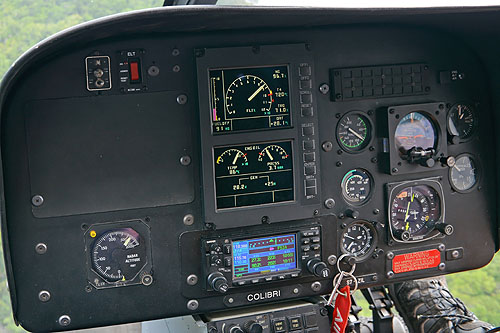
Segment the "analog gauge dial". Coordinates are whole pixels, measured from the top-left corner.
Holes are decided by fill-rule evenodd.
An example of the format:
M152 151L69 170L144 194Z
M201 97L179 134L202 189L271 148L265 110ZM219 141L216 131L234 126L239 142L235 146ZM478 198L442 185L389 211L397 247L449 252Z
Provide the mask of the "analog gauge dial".
M368 200L371 193L372 180L370 175L365 171L361 169L353 169L347 173L343 178L341 183L342 193L345 200L350 203L357 204L363 204Z
M261 116L270 114L270 110L273 102L273 93L265 81L258 77L253 75L242 75L233 81L228 88L226 94L226 107L228 116L232 119L239 118L248 118L253 116Z
M277 145L271 144L263 149L263 150L259 152L258 161L261 162L265 162L267 166L269 171L281 170L285 167L282 164L283 160L288 159L290 155L282 147Z
M375 230L371 224L367 222L363 221L358 221L349 225L342 235L341 242L341 248L342 252L346 253L355 257L359 260L368 255L373 249L375 245Z
M99 237L95 242L92 249L92 265L95 272L108 282L128 281L134 279L146 264L146 251L145 247L141 242L139 234L131 228L125 228L106 232Z
M238 149L231 148L226 150L220 155L216 159L216 167L224 170L223 173L230 175L237 175L241 173L241 169L248 165L247 154Z
M474 133L476 125L476 120L474 110L469 105L463 104L456 104L450 109L447 122L448 124L448 131L450 135L458 137L463 140L469 139Z
M436 148L437 140L437 131L431 119L422 113L418 112L411 112L401 119L396 128L394 141L396 148L402 155L414 147L424 149L424 150Z
M463 192L467 191L471 189L476 185L478 178L477 168L476 164L471 156L467 154L463 154L465 155L458 156L455 161L455 165L450 169L449 174L450 181L454 189L459 192Z
M434 224L441 218L441 200L439 195L435 189L426 185L419 185L406 187L399 191L392 201L391 208L391 229L394 236L399 239L405 241L424 236L433 230Z
M344 150L351 152L356 152L365 148L370 141L371 131L371 126L369 120L363 115L359 113L353 112L345 115L341 118L338 124L336 136L339 143Z

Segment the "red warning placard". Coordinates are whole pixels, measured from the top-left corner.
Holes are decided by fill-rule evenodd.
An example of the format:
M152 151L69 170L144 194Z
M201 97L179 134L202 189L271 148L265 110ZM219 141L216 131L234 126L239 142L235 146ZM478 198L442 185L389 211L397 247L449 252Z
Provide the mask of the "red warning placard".
M436 249L430 250L403 254L395 256L392 262L392 269L395 274L402 273L419 270L437 267L441 261L441 255L440 251Z

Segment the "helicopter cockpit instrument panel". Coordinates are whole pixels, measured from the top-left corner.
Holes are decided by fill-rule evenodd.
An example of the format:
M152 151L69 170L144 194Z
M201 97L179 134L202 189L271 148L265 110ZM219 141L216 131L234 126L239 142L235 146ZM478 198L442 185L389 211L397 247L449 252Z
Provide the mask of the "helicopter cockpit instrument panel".
M496 171L495 100L490 59L462 32L446 33L438 18L423 12L401 25L397 11L386 15L392 20L382 26L369 19L343 16L334 10L300 9L225 9L205 7L201 10L167 8L117 16L69 30L21 57L4 79L1 93L1 150L3 177L2 237L15 319L28 330L56 331L234 309L328 294L339 268L353 271L343 283L363 288L477 268L487 265L498 247ZM346 23L365 20L365 25L340 25L335 14ZM459 20L458 14L449 11L447 20ZM474 12L463 12L472 20L479 20ZM222 9L227 16L219 23L217 15ZM241 19L242 15L255 18L251 23ZM299 16L302 24L290 24ZM212 22L199 27L194 22Z

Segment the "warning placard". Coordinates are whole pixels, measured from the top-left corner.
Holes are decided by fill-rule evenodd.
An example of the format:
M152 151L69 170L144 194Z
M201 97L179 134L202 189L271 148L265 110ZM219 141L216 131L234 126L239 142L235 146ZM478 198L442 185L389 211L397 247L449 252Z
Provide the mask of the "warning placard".
M441 260L441 255L440 251L436 249L430 250L403 254L395 256L392 262L392 269L395 274L402 273L419 270L427 269L436 267L440 264Z

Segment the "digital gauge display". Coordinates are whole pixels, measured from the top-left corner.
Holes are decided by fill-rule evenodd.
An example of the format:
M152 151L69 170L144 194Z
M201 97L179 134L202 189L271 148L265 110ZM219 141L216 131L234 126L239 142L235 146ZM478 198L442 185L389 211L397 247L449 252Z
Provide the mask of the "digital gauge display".
M284 128L291 126L289 89L288 66L277 66L243 68L213 69L209 71L210 97L210 114L212 125L213 134L219 134L237 131L248 130Z
M233 278L236 279L266 275L274 273L297 269L296 250L296 234L289 234L287 235L273 236L246 240L234 241L232 246L233 248Z
M233 146L219 147L214 148L214 161L216 196L216 209L223 209L292 201L294 200L292 141L284 141Z

